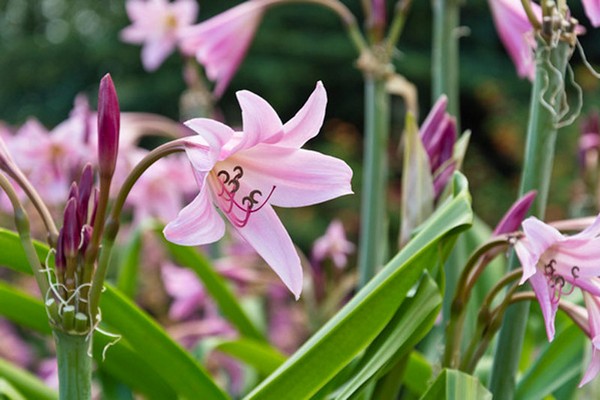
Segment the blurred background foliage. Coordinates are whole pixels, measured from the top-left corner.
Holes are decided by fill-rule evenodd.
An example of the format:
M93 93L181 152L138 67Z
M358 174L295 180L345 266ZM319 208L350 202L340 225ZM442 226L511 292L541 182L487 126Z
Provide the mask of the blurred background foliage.
M123 0L0 0L0 120L17 126L33 115L50 128L66 118L78 93L87 93L94 107L98 80L107 72L111 73L118 89L122 110L152 112L178 119L179 97L184 89L181 56L173 55L154 73L144 72L140 60L140 48L119 41L119 31L129 24ZM247 57L223 98L218 103L227 121L234 126L241 117L235 97L236 89L249 89L266 98L285 120L293 115L309 94L317 80L323 80L328 92L329 102L324 133L310 145L345 159L355 170L354 188L360 187L360 160L362 152L363 100L362 76L354 66L356 55L336 16L321 7L310 5L291 5L272 9L267 13ZM530 85L528 81L519 79L496 34L487 2L483 0L468 0L462 9L461 50L461 126L473 133L464 168L471 185L475 208L483 220L493 225L515 199L524 144ZM422 120L430 108L431 6L429 1L413 0L411 11L397 50L395 69L417 86ZM548 219L567 218L577 172L577 143L580 119L560 132ZM294 211L295 218L286 218L305 244L317 235L297 213L319 220L317 213L346 210L345 223L351 232L357 230L358 195L350 199L341 199L315 210ZM401 99L394 99L392 142L390 148L392 164L390 191L392 213L398 213L401 161L399 157L405 109ZM575 53L572 63L577 81L584 89L584 114L599 102L598 82L582 65L580 55ZM587 33L580 39L591 63L600 61L600 33L587 26ZM200 20L206 19L240 2L230 0L200 1ZM587 21L579 4L568 1L573 13L585 26ZM359 0L344 1L362 22ZM320 232L324 231L327 221L318 222ZM395 2L389 1L390 15Z

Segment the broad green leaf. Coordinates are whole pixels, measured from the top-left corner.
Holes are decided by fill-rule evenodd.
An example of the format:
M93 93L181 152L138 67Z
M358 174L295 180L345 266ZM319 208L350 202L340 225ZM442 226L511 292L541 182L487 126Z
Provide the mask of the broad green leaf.
M140 261L140 252L142 244L142 237L144 230L141 226L134 230L129 241L119 255L116 286L121 292L130 298L135 298L136 291L138 286L138 277Z
M31 274L31 267L30 267L19 239L15 232L0 227L0 266L5 266L20 272ZM48 247L39 242L33 242L39 258L44 263L48 254Z
M425 357L414 350L410 355L403 379L404 385L413 393L420 396L424 394L428 388L430 380L433 374L432 367Z
M492 394L481 384L477 378L457 370L444 369L426 393L419 400L492 400Z
M581 374L582 361L584 353L584 344L587 342L586 337L577 326L571 325L556 336L553 341L548 344L531 367L525 373L517 384L515 399L524 400L534 400L541 399L559 389L566 383Z
M45 400L54 400L58 398L57 393L49 388L38 378L27 371L1 358L0 359L0 387L0 398L3 395L12 400L28 399Z
M182 348L169 337L164 330L143 311L115 289L109 286L102 296L100 304L102 312L103 321L107 323L131 345L137 356L157 372L159 376L183 397L192 399L196 397L198 393L202 393L204 399L228 399L226 395L215 383L199 364ZM12 232L4 230L0 232L0 243L8 248L20 247L18 236ZM14 252L10 259L11 263L5 265L31 274L30 268L24 269L23 264L28 267L27 263L19 258L19 252ZM39 255L45 258L48 251L44 246L39 245ZM19 308L7 311L14 314ZM0 257L0 263L9 259ZM45 314L43 318L39 317L43 321L47 321ZM33 324L29 317L26 322ZM24 252L20 252L20 256L25 257ZM12 294L5 290L3 294ZM31 305L31 301L22 303ZM20 319L19 315L12 316ZM18 303L19 300L12 300ZM41 315L40 311L36 312Z
M387 371L386 365L394 364L403 356L408 353L411 349L430 329L439 313L442 297L435 283L429 276L425 274L415 295L411 298L406 299L399 308L390 322L382 332L366 350L355 370L351 379L337 396L337 400L345 400L349 398L374 376L378 376Z
M219 388L204 369L182 348L168 336L164 329L125 296L109 285L106 285L106 289L102 294L100 304L104 321L117 331L132 347L141 359L153 367L166 382L185 398L194 399L201 393L203 399L228 399L227 395Z
M261 341L266 342L264 334L260 332L241 307L234 294L223 277L217 273L207 259L193 247L186 247L177 245L166 240L161 232L159 235L162 239L164 244L178 263L191 269L196 273L203 283L206 289L218 306L222 314L237 328L241 335L250 338Z
M137 391L144 394L149 399L156 399L173 398L176 394L165 381L148 365L139 357L123 339L112 345L115 339L107 336L97 331L94 336L93 345L93 354L99 367ZM32 329L43 334L50 335L51 331L45 311L41 301L23 293L7 284L0 282L0 314L15 323ZM103 359L102 355L104 348L110 344L106 359Z
M470 224L472 216L466 180L459 172L454 175L457 192L455 197L444 203L419 230L418 234L348 303L279 368L246 397L263 400L288 398L299 399L309 398L316 393L334 377L360 353L366 349L390 321L405 298L408 291L419 279L425 269L434 267L442 261L439 256L444 240L449 239Z
M420 137L418 127L412 115L407 113L404 136L405 140L404 147L404 159L402 179L401 222L401 231L400 242L403 246L410 238L414 229L427 219L433 213L434 199L434 188L429 157L424 147Z
M231 341L224 341L216 344L215 349L234 357L253 367L259 372L266 375L270 374L286 360L285 356L271 346L267 345L263 342L259 342L251 339L243 338Z

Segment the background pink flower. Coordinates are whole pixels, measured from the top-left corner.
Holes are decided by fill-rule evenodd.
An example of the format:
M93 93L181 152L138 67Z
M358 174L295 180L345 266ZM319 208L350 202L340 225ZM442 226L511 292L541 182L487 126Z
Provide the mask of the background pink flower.
M180 32L183 28L192 24L196 18L198 11L198 6L196 0L177 0L171 3L166 0L128 0L126 4L126 10L132 24L121 31L121 39L126 42L136 44L143 44L142 53L142 64L147 71L155 71L169 55L176 49Z

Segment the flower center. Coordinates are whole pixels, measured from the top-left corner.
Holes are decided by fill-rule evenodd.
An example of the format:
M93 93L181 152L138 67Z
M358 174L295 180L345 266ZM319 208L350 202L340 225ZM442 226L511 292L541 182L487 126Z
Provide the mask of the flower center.
M224 170L218 171L216 175L219 185L217 195L222 201L220 207L234 225L239 228L244 227L248 222L251 214L258 211L267 204L274 191L277 186L273 186L267 196L263 199L264 195L261 190L256 189L250 190L246 196L243 196L240 201L238 193L241 186L241 180L244 175L244 171L241 166L236 165L231 172Z
M559 302L562 295L570 295L575 288L574 281L579 278L580 267L574 265L571 269L571 276L566 278L560 274L557 273L556 268L556 259L551 259L548 263L544 265L544 275L548 283L548 285L551 290L551 300L555 305Z

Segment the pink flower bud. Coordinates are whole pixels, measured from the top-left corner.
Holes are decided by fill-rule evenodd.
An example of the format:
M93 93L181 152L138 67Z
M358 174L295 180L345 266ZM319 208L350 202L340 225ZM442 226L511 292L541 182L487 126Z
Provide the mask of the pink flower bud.
M530 191L524 195L513 204L503 217L494 230L493 236L514 232L518 230L522 222L529 210L537 194L537 191Z
M115 88L110 75L106 74L102 79L100 83L98 102L98 151L100 176L112 176L114 172L118 151L120 120L120 113L118 100Z
M64 214L64 221L62 233L64 255L69 258L75 256L79 247L81 226L78 221L77 216L77 202L75 198L70 198L67 202Z

